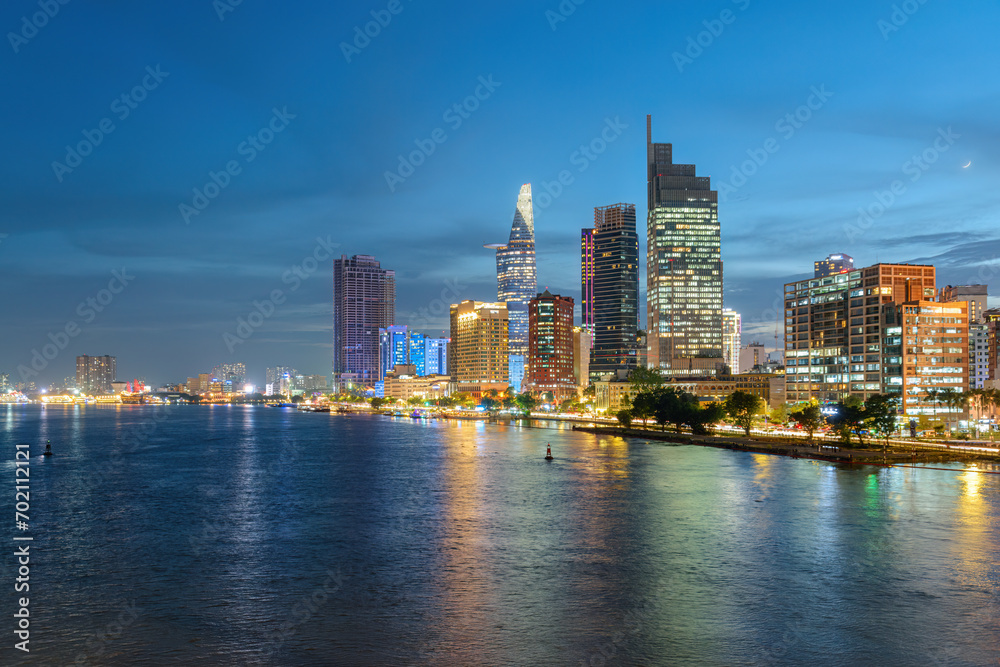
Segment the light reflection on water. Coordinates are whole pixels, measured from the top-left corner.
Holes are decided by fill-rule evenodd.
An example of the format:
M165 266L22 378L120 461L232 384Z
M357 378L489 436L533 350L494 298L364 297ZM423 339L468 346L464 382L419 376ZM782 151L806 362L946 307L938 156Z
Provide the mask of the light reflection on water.
M15 442L31 442L33 535L32 658L64 665L83 655L94 664L549 664L804 664L996 664L1000 642L997 559L1000 476L982 472L836 466L828 463L512 425L313 414L259 407L0 406L0 438L7 453ZM142 613L95 656L86 640L114 619L131 599ZM46 439L52 439L56 457L40 457ZM9 580L15 564L7 557L2 575ZM330 571L340 582L324 593ZM542 460L548 442L557 460Z

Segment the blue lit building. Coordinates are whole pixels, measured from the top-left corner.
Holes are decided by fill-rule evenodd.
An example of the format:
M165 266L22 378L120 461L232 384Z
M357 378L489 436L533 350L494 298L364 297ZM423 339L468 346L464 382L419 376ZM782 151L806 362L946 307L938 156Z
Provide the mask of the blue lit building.
M410 334L409 341L409 363L415 366L417 376L426 376L425 351L425 335L415 332Z
M509 382L518 392L524 375L524 367L528 346L528 303L537 295L537 278L531 185L525 183L520 189L509 238L507 244L489 244L484 247L496 250L498 290L498 301L507 303L509 321Z
M451 339L445 338L425 338L425 366L427 375L448 375L448 346Z
M379 329L379 379L384 379L386 373L391 372L396 364L409 364L409 342L410 334L406 325L394 325L389 327Z

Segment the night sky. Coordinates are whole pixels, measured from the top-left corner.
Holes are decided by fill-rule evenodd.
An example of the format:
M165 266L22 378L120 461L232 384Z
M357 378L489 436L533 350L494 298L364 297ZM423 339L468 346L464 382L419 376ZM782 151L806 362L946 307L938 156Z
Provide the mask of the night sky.
M338 255L371 254L397 273L397 321L436 334L448 326L443 302L496 297L494 256L481 244L506 240L520 184L533 183L540 287L579 298L579 229L592 223L593 207L626 201L637 204L641 258L645 243L645 115L653 114L653 141L673 143L675 162L694 163L720 193L726 305L744 313L744 339L774 344L775 303L783 282L811 274L813 261L835 252L850 253L861 267L878 261L935 263L941 284L998 281L1000 62L1000 7L994 2L856 0L834 3L736 1L648 3L581 2L429 3L409 0L343 3L210 0L158 3L72 0L30 26L38 1L10 0L0 5L3 139L0 221L0 369L15 381L45 344L65 345L33 380L43 386L73 374L76 354L116 354L120 378L140 376L153 383L177 382L222 362L245 361L251 381L262 383L265 366L286 365L305 373L330 374L332 243ZM268 313L239 345L224 341L256 307ZM282 298L272 313L266 301L277 289ZM418 166L399 165L416 150Z

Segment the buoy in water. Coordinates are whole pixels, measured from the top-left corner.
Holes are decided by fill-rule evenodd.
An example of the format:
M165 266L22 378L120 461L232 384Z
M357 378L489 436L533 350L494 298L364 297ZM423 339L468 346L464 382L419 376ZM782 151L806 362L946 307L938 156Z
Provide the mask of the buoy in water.
M551 447L547 445L547 452L545 458L545 460L553 460L553 457L551 453Z
M51 456L54 454L51 450L51 446L50 441L47 441L46 448L43 454L45 456Z

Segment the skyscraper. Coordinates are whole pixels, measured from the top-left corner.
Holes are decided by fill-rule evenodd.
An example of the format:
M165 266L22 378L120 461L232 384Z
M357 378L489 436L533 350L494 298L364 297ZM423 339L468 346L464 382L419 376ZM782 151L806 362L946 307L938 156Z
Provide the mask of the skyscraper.
M426 337L422 333L411 332L409 342L409 363L415 366L417 376L426 376L426 354L425 345Z
M520 190L508 242L504 244L489 244L484 247L496 250L498 290L498 301L506 303L509 322L508 378L515 390L520 391L520 383L524 373L524 363L527 352L528 338L528 303L536 295L537 281L531 185L525 183Z
M647 337L649 366L671 375L715 373L715 363L722 363L722 264L717 192L711 189L710 177L696 177L695 165L673 164L671 144L651 142L651 117L647 115L647 176L648 198L647 241Z
M529 346L524 386L534 392L551 392L556 403L576 395L577 385L574 368L573 298L551 294L547 289L529 302Z
M635 204L619 204L594 208L592 305L594 326L594 336L589 371L592 378L621 369L635 368L638 324L638 246Z
M95 356L81 355L76 358L76 385L83 392L91 395L108 394L112 393L112 382L116 381L116 357L107 355L101 356Z
M393 325L379 330L379 355L380 363L379 380L383 380L386 374L392 372L395 365L404 365L409 364L409 333L407 325Z
M594 235L596 230L592 228L582 228L581 233L581 325L593 332L594 322Z
M739 365L740 351L742 347L741 326L741 315L734 310L727 308L722 312L723 320L723 356L726 363L729 367L731 373L735 373L739 372Z
M333 265L333 389L336 394L357 385L368 387L379 381L379 329L391 326L394 322L395 308L395 271L382 269L374 256L356 255L350 258L343 254L340 259L335 259Z

